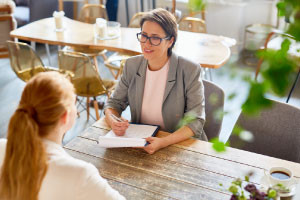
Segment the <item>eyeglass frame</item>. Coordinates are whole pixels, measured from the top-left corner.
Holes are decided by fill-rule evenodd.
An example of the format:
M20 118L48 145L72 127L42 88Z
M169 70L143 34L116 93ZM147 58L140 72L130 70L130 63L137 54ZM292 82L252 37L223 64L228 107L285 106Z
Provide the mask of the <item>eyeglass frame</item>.
M136 34L138 41L142 43L146 43L148 39L150 43L150 44L154 46L159 46L161 44L162 40L170 40L171 38L171 36L168 36L164 38L156 37L158 36L152 37L153 36L150 37L146 35L141 32ZM160 39L160 40L159 44L156 45L151 42L151 38L156 38ZM146 37L146 41L145 42L141 42L139 39L139 35L144 35L142 36Z

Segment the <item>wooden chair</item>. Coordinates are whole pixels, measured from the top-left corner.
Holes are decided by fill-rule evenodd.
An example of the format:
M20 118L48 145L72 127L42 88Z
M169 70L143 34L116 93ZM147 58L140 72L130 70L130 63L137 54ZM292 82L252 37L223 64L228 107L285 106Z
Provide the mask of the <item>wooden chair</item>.
M221 118L218 118L217 114L219 113L217 112L223 112L224 108L224 92L222 88L211 82L203 79L205 98L205 106L206 120L204 126L204 131L206 134L209 140L215 137L218 137L221 130L223 117L221 114Z
M116 53L108 58L104 63L107 68L108 68L115 79L116 81L122 73L125 62L131 55L127 54ZM135 14L131 19L128 27L133 28L140 28L140 21L145 13L146 12L139 12Z
M297 108L288 104L275 101L272 100L273 103L271 108L260 111L262 112L257 116L246 116L245 114L241 113L236 123L240 127L246 131L250 131L254 136L254 141L252 142L242 144L240 140L237 136L232 134L230 138L230 144L232 147L239 148L244 150L266 155L291 161L296 162L300 162L300 125L299 121L300 117L300 109Z
M108 17L105 5L99 4L85 4L81 9L80 11L79 20L80 21L87 23L93 24L96 23L96 19L99 18L103 18L107 20L108 20Z
M94 97L94 102L93 100L97 120L101 119L100 118L98 104L96 100L96 96L105 95L109 98L116 84L115 81L106 80L102 80L99 74L95 69L95 66L91 62L89 58L86 54L75 52L59 51L59 67L60 69L69 71L73 73L72 82L75 88L75 92L77 96L87 97L86 109L87 111L87 120L89 120L89 115L90 97Z
M13 16L12 15L12 7L8 5L0 5L0 58L5 58L9 57L8 50L6 43L7 40L12 40L12 38L10 36L10 32L16 28L16 22Z
M182 18L182 19L179 23L179 30L193 32L202 33L206 33L206 24L204 20L199 18L194 17L190 17L189 16ZM209 74L210 79L212 82L212 73L210 68L204 68L205 70L204 74L206 78L207 73L206 72L210 73Z
M179 30L194 32L201 33L206 33L206 25L204 20L198 18L192 17L184 17L179 23Z
M128 26L128 27L133 28L140 28L140 22L142 18L145 14L145 12L139 12L137 13L132 17Z
M34 75L41 72L50 71L57 71L61 73L68 75L66 76L71 76L71 74L70 73L66 73L55 68L49 67L50 66L45 66L40 58L35 52L32 48L32 47L25 43L9 41L7 41L7 45L9 53L10 63L12 69L20 79L26 82L31 79Z
M99 4L85 4L82 8L80 12L80 15L79 20L83 22L93 24L96 22L96 18L103 18L107 20L108 22L108 17L105 5ZM95 65L97 72L98 70L98 65L97 56L102 56L104 60L104 61L108 59L106 55L107 50L103 49L104 50L98 50L90 49L83 47L66 47L65 46L64 51L71 51L80 52L85 54L92 58Z
M58 0L58 5L59 11L64 11L64 2L73 2L73 19L78 19L78 12L77 14L78 6L78 2L83 2L84 5L89 3L89 0ZM103 0L99 0L99 4L103 4Z
M284 39L283 37L288 38L292 43L290 47L289 54L289 56L296 58L299 60L300 58L300 53L298 52L299 46L300 48L300 43L296 43L295 39L294 37L279 30L275 29L273 31L269 33L266 39L263 49L260 50L264 50L271 49L278 50L281 48L281 44ZM299 78L300 74L300 63L298 66L298 73L297 73L295 81L293 83L290 91L287 98L286 103L288 103L291 96L294 90ZM255 80L257 80L258 75L260 71L263 60L264 59L260 58L256 67L255 76Z

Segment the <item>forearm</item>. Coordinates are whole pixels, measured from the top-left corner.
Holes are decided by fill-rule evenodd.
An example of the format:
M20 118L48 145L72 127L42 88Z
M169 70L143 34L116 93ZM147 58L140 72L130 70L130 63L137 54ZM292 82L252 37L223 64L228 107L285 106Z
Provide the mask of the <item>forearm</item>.
M186 126L184 126L179 129L166 137L162 138L163 140L163 147L169 146L170 145L175 144L188 139L194 135L193 131L188 127Z

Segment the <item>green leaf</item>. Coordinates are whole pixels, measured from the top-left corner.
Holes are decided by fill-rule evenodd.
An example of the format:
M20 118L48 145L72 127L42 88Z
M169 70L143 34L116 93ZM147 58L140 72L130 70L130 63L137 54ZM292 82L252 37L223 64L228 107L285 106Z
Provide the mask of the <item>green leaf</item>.
M193 11L194 12L198 12L204 10L206 6L206 0L189 0L188 4L189 10Z
M268 197L270 198L274 198L278 195L277 194L276 190L272 189L271 188L268 192Z
M238 187L234 185L231 185L228 190L230 191L228 192L231 192L233 194L237 194L238 192Z
M233 181L232 180L232 184L237 186L242 187L242 180L239 178L237 179Z
M235 135L239 136L240 134L243 130L240 126L236 124L233 129L232 133Z
M197 115L193 112L190 112L186 113L182 119L181 119L176 127L176 129L178 129L184 126L185 126L190 123L196 120L197 119Z
M281 16L285 16L286 3L281 1L279 2L278 2L276 6L277 6L278 11L278 15Z
M247 114L252 115L258 114L261 109L266 108L271 106L271 102L270 100L265 98L265 96L267 85L265 84L259 83L252 81L250 86L250 90L248 96L246 100L243 104L242 107L243 113Z
M248 182L249 182L249 176L245 176L245 181Z
M215 137L216 138L213 138L209 141L213 143L212 148L213 146L213 149L217 152L222 152L226 151L226 146L228 146L228 144L224 144L223 142L219 141L219 139Z

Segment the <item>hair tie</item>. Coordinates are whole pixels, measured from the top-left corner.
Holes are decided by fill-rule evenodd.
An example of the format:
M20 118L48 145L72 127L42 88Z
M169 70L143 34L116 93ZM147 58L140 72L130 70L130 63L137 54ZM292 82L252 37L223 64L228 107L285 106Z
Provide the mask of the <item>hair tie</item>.
M35 108L29 105L25 105L27 106L20 106L17 110L17 111L21 111L26 113L30 115L31 117L35 117L36 113L36 112Z

